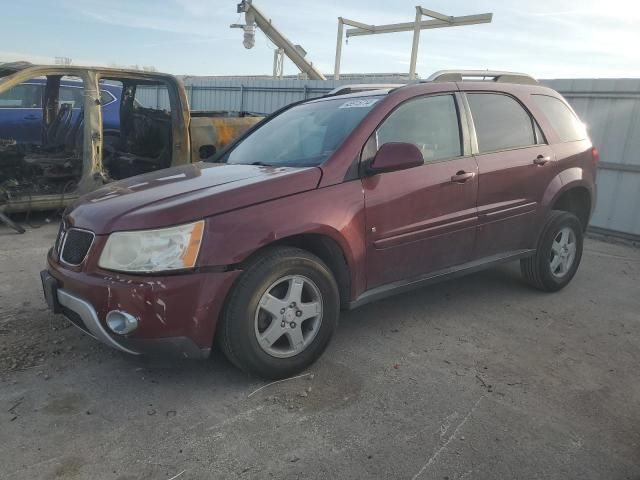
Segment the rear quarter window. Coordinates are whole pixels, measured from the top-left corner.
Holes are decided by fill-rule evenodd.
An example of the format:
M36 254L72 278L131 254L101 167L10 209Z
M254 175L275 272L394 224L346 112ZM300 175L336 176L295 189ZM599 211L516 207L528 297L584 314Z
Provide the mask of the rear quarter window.
M545 95L533 94L532 97L535 103L542 111L562 142L570 142L586 139L586 130L584 125L568 107L564 102L557 98Z
M100 90L100 102L102 107L111 103L115 100L114 96L109 92L105 90Z

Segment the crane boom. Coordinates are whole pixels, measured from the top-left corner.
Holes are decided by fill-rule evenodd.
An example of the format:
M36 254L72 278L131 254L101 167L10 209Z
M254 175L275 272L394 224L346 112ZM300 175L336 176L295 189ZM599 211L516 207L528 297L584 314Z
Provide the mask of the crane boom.
M246 36L247 28L255 25L262 30L267 37L278 47L282 49L289 59L304 73L312 80L326 80L325 76L312 65L296 47L293 43L286 38L269 19L252 2L252 0L243 0L238 6L238 13L245 13L245 20L246 24L244 27Z

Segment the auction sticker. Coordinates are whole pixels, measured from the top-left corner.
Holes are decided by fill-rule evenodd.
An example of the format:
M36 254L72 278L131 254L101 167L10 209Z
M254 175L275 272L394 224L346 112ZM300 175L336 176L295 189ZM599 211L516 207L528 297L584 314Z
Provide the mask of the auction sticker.
M380 100L377 98L366 98L362 99L351 100L346 102L342 104L339 108L363 108L370 107Z

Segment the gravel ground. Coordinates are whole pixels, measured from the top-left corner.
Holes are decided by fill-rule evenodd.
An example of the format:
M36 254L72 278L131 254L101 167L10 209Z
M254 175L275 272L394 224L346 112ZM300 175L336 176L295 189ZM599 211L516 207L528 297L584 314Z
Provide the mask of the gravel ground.
M132 358L108 349L47 312L41 296L38 272L43 267L46 251L54 241L57 225L49 224L20 236L0 227L0 479L158 479L263 478L552 479L640 479L640 249L588 239L582 265L574 281L559 294L542 294L523 285L516 265L509 265L381 301L343 315L337 335L323 357L304 376L272 385L239 372L217 353L211 361L181 362Z

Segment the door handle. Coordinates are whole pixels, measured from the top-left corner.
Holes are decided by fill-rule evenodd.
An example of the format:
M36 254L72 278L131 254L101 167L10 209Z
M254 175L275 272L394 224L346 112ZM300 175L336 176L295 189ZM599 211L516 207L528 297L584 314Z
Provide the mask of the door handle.
M458 183L464 183L475 176L475 172L468 172L460 171L451 177L451 182Z
M551 159L551 157L550 156L538 155L534 160L533 162L535 165L542 166L549 162Z
M32 114L30 114L26 116L23 118L26 120L37 120L37 119L36 115Z

